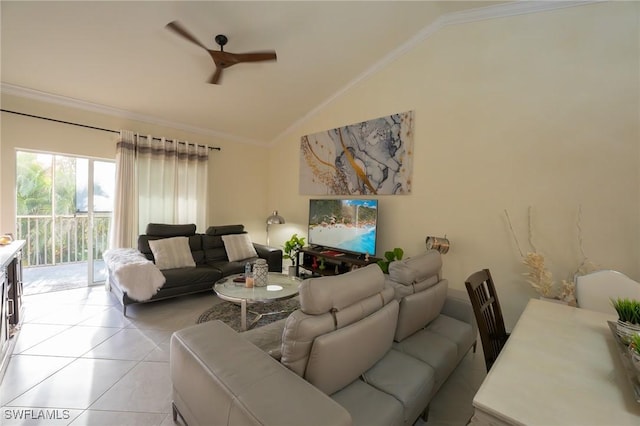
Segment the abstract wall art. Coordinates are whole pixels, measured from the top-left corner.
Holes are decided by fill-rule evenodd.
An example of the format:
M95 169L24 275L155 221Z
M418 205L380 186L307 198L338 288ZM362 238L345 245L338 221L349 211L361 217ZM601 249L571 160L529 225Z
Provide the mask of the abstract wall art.
M410 193L413 159L414 111L408 111L301 137L301 146L299 190L300 194L317 195L401 195Z

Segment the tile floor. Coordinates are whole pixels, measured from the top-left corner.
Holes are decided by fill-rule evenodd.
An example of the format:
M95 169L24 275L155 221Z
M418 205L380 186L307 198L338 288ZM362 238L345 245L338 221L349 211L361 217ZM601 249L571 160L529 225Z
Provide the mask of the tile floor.
M220 300L208 293L129 307L125 318L111 296L101 287L92 287L29 296L25 297L24 322L16 338L13 354L0 386L0 425L108 425L165 426L174 425L171 414L171 388L169 372L169 339L173 331L192 325L203 311ZM477 354L469 353L432 401L428 425L465 425L472 414L471 400L485 375L483 358L480 348ZM425 426L424 421L418 420L415 426Z

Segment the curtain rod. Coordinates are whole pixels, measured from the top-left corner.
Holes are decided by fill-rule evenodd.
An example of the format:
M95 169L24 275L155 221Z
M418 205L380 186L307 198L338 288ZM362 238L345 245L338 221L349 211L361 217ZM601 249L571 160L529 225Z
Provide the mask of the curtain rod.
M120 133L120 131L92 126L88 125L65 121L51 118L28 114L20 112L9 110L4 109L0 109L0 111L14 114L23 116L45 120L60 123L91 129L107 132L114 133ZM221 151L221 147L215 147L207 146L210 150L214 150ZM152 137L152 140L160 141L162 138ZM139 137L143 138L147 138L147 136L139 135ZM179 144L185 144L185 142L178 141ZM205 145L197 145L200 147L205 147Z

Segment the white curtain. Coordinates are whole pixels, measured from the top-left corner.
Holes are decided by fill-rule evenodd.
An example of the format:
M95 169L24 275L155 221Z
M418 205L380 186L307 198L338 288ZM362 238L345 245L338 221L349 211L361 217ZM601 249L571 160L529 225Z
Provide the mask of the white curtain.
M148 137L139 141L137 162L139 201L138 213L140 230L144 231L148 223L163 223L176 224L195 223L198 229L203 230L206 222L208 148L192 144L170 141L162 138L159 142Z
M136 143L137 137L130 131L121 131L116 143L116 184L114 198L114 207L110 231L110 248L119 248L136 247L138 232L137 196L136 173L135 159L136 155Z
M133 201L128 198L120 204L120 209L114 206L114 238L112 238L112 247L134 247L139 234L144 233L148 223L159 223L178 224L195 223L198 229L203 231L206 225L207 200L208 162L209 150L207 146L196 145L180 141L171 141L161 137L159 141L150 136L134 136L132 132L122 131L121 140L132 140L121 144L119 140L116 161L117 178L116 199L121 200L121 193L132 193ZM133 157L133 175L124 175L129 168L120 162L129 162ZM133 224L134 231L132 235L128 227ZM130 245L121 245L127 241L131 241ZM117 220L119 216L127 218ZM123 153L119 156L121 148Z

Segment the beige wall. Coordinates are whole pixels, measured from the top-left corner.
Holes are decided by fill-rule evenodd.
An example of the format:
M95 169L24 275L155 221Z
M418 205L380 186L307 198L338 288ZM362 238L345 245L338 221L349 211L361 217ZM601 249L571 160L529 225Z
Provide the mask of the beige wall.
M272 242L283 241L293 232L306 233L308 196L298 195L299 141L303 135L406 110L415 110L415 150L412 194L407 196L380 196L378 254L400 245L409 257L424 250L425 235L449 236L453 246L444 259L444 272L452 287L463 288L464 279L474 271L488 266L494 275L509 328L514 324L529 298L536 296L523 277L525 270L504 216L507 209L523 250L529 252L527 214L531 205L533 243L545 256L555 280L571 279L581 259L579 239L588 258L603 268L616 269L640 281L640 199L639 54L638 3L611 2L445 27L371 78L360 83L275 144L271 151L269 200L288 221L272 235ZM577 229L579 207L582 211L580 236Z
M209 224L224 224L243 223L258 242L264 242L265 234L263 223L269 213L265 180L268 164L264 159L267 148L231 142L188 132L76 109L3 94L1 108L109 129L127 129L155 136L162 136L222 147L221 151L211 151L209 177ZM104 159L115 159L115 134L21 116L2 112L2 126L0 132L0 155L2 159L0 166L0 233L15 232L15 152L19 149L34 150Z
M465 277L479 268L490 267L495 277L509 328L514 324L529 297L535 296L522 275L525 271L503 213L508 209L522 249L531 250L527 242L527 210L532 207L534 244L546 257L555 280L570 279L580 260L579 235L587 257L602 267L619 270L640 281L640 167L638 3L611 2L444 27L391 65L356 86L270 147L268 164L264 159L267 148L236 143L170 128L4 95L2 108L113 129L120 128L223 147L221 152L212 152L210 181L209 224L244 223L256 241L264 241L264 220L272 209L278 209L288 223L271 228L271 245L280 245L294 232L306 234L309 195L298 195L299 149L300 136L401 111L414 110L416 115L413 193L407 196L380 196L380 228L378 254L400 245L409 257L424 250L425 235L448 235L453 247L444 258L444 273L453 287L462 288ZM31 149L108 159L114 157L114 134L90 130L2 113L0 135L0 232L12 232L14 227L15 149ZM577 231L578 211L582 207L581 234Z

